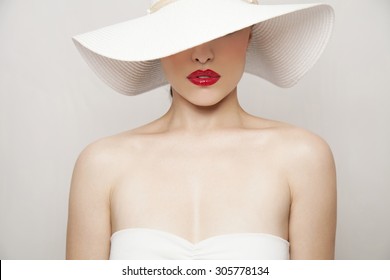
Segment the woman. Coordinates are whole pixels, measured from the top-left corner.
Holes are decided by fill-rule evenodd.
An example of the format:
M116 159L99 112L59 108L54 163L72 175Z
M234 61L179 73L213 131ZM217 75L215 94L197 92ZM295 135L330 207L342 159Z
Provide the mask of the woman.
M237 85L245 71L264 78L279 86L287 87L295 84L317 60L328 41L333 21L333 10L326 5L259 6L257 1L241 0L184 0L168 1L153 1L148 16L75 37L75 43L88 63L104 81L119 92L130 95L138 94L168 83L171 85L172 104L168 112L156 121L136 129L102 139L90 145L81 153L74 170L70 196L67 247L67 259L330 259L334 257L336 213L336 185L334 161L328 145L319 137L309 132L291 125L250 115L241 108L237 98Z

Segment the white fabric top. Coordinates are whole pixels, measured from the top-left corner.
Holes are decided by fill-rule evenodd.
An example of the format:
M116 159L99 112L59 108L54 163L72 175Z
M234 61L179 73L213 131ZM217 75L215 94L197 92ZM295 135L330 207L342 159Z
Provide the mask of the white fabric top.
M194 244L189 241L178 236L164 231L144 228L132 228L118 231L113 234L111 238L111 244L110 259L117 260L192 260L237 259L248 260L265 259L269 260L274 259L289 259L289 242L277 236L263 233L237 233L220 235L211 237Z

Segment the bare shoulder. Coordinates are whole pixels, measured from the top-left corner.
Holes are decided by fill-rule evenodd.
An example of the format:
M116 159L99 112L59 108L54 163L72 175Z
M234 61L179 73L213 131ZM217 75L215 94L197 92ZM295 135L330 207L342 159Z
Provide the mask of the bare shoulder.
M283 147L283 151L286 156L285 159L287 173L290 180L291 181L303 176L310 176L310 174L317 176L333 176L335 172L334 159L330 146L322 137L307 130L293 126L288 125L281 128L280 136L282 137L284 143Z
M80 177L94 181L96 181L96 184L90 184L95 188L100 185L106 188L112 188L116 179L123 174L124 170L128 170L131 169L132 164L136 164L137 159L140 155L140 149L145 146L145 142L147 142L148 134L142 129L136 129L123 132L96 140L85 147L81 152L76 162L73 175L74 179L79 179ZM83 188L85 188L87 184L82 184Z
M280 146L282 157L286 172L292 194L297 198L298 195L307 195L311 192L306 191L309 188L319 193L324 192L333 192L335 188L336 172L333 154L329 145L323 138L316 134L305 129L290 125L283 124L277 129L279 140L282 144Z
M110 180L109 171L107 168L112 160L109 150L111 146L106 141L102 140L88 145L80 154L76 162L73 173L72 178L69 199L69 205L66 254L66 259L108 259L109 253L109 240L111 232L110 223L109 199L110 195Z
M328 144L322 137L307 130L297 127L290 125L284 125L279 127L280 136L285 145L284 144L286 151L285 151L288 158L296 163L306 164L321 163L329 163L329 161L333 161L333 156L330 148Z
M107 171L111 169L113 164L116 163L117 166L121 157L123 157L124 153L129 152L131 149L132 144L136 138L136 134L130 131L102 138L95 141L86 146L81 152L76 162L76 166L87 168L92 168L103 169Z
M88 167L101 167L113 160L115 156L116 152L118 152L118 146L116 145L119 141L114 137L107 137L95 141L86 146L81 152L77 160L76 164L81 166Z
M107 259L109 255L111 228L110 199L112 188L120 173L121 161L122 155L125 148L125 141L123 135L117 135L98 140L90 144L80 153L75 166L72 178L69 200L69 209L67 239L67 259Z
M258 123L259 132L267 131L271 141L275 146L279 150L285 155L283 159L289 160L289 159L294 161L298 160L302 163L312 160L320 159L327 160L333 160L332 152L327 142L323 138L316 134L305 129L286 123L272 120L260 119Z
M263 124L258 128L259 133L264 133L268 136L269 149L275 157L277 157L278 162L284 169L292 191L304 190L304 188L314 188L313 184L301 183L305 179L330 180L335 178L335 165L333 155L330 146L323 138L316 134L305 129L285 123L276 121L262 119L258 123ZM334 184L315 184L317 188L328 188L328 186Z
M101 201L105 200L109 204L110 195L116 180L120 176L124 162L124 158L129 158L128 154L130 149L127 138L122 134L106 137L95 141L86 146L81 152L78 157L74 167L71 184L71 194L75 194L71 198L80 196L80 194L87 196L87 194L97 197L100 196Z
M304 129L284 124L279 124L273 128L275 131L275 142L278 143L278 148L280 161L284 168L287 177L291 195L289 230L290 251L292 259L334 259L335 230L336 226L336 171L332 152L327 142L319 136Z

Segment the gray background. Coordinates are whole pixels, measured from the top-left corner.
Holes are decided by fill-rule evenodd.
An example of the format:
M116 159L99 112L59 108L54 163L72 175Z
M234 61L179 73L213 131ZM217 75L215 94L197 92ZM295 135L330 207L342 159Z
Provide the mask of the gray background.
M167 87L136 97L128 97L115 93L96 77L81 58L70 39L74 35L143 15L150 1L120 0L101 1L89 0L0 0L0 259L63 259L65 255L65 244L69 185L73 167L78 154L89 143L99 138L136 127L157 118L168 109L170 102ZM322 136L333 149L338 171L338 220L336 259L390 259L390 171L390 39L390 0L328 0L335 8L337 18L335 32L322 58L297 86L291 89L281 89L250 75L245 75L239 88L241 104L249 113L288 122L308 129ZM305 0L265 1L262 3L310 3Z

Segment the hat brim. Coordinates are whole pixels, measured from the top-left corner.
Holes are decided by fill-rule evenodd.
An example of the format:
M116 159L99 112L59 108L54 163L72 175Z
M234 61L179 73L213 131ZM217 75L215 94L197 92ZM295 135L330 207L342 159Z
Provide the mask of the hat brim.
M313 66L322 53L330 37L334 21L334 11L329 5L321 4L273 5L256 5L236 0L219 0L207 1L207 6L200 0L194 1L182 0L171 3L157 12L135 19L76 36L72 38L83 57L100 78L115 90L125 95L137 95L168 83L163 74L159 59L185 50L249 26L253 26L251 39L247 55L246 72L259 76L281 87L291 87Z

